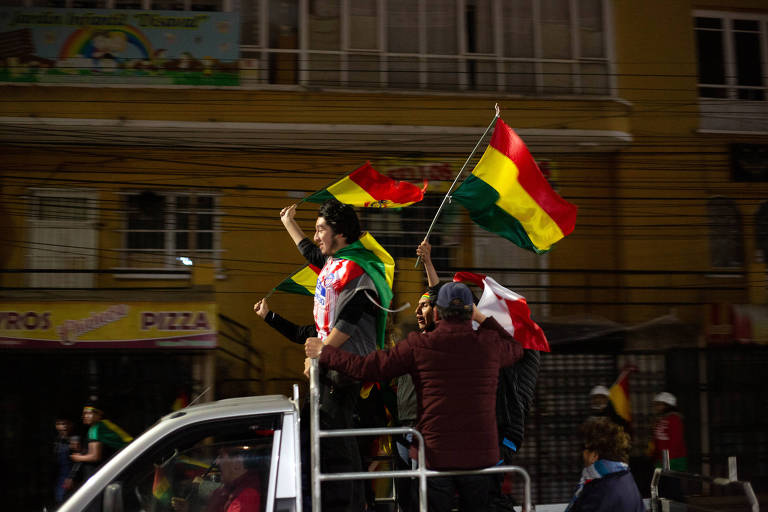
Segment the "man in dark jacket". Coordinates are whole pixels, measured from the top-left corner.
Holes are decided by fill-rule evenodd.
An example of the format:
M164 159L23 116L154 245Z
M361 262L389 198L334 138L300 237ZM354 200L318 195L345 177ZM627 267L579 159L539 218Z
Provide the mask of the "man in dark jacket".
M424 437L427 467L437 470L476 469L495 465L499 459L496 419L496 390L500 368L513 365L522 356L522 347L491 317L486 318L473 305L471 291L462 283L448 283L441 288L437 302L437 311L440 321L432 332L412 334L388 351L377 351L364 357L342 351L318 341L308 340L306 350L308 357L320 357L321 364L357 379L386 380L405 373L412 375L417 394L419 417L416 427ZM455 490L459 491L461 511L486 510L489 482L487 476L431 477L428 482L428 498L430 511L448 511ZM472 318L480 324L478 331L472 331Z

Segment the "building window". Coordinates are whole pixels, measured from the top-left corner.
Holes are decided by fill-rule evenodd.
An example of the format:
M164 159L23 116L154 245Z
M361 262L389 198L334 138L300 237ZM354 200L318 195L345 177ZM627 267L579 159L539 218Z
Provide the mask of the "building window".
M710 248L711 266L715 268L742 268L744 259L741 216L735 202L731 199L723 197L710 198L707 205L710 231Z
M768 30L768 16L743 13L726 13L701 11L696 13L694 22L698 57L698 66L699 96L705 98L715 98L762 101L766 99L765 73L764 64L765 60L766 30Z
M735 143L730 145L730 151L732 175L734 181L745 182L768 182L768 145L764 144L755 144Z
M258 83L328 87L333 86L411 89L500 91L521 94L609 95L611 91L606 32L605 0L357 0L349 2L338 0L241 0L241 17L243 21L241 55L260 73Z
M220 268L218 254L220 253L217 223L216 196L209 194L196 194L172 192L143 191L125 194L126 213L124 235L123 266L129 268L181 268L199 263L214 264L215 268Z
M29 229L28 233L27 268L30 272L28 282L29 287L54 288L92 288L96 282L95 277L99 262L98 229L98 193L91 190L81 190L45 188L31 190L28 220ZM59 271L51 274L50 269ZM60 272L70 270L75 272Z
M359 210L362 228L373 233L376 239L392 256L396 260L403 258L416 258L416 249L422 241L444 197L443 194L426 193L422 201L410 207L401 209L385 209L368 208ZM432 248L431 258L438 271L456 266L454 247L458 247L461 233L459 218L461 214L460 207L448 204L441 213L440 220L434 227L429 239Z

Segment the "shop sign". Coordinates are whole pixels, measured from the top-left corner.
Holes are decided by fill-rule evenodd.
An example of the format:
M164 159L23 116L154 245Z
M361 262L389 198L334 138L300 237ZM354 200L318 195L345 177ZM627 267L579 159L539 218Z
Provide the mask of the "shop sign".
M40 302L36 303L0 303L0 347L15 348L131 348L207 349L216 347L216 304L204 302L133 302L129 303L107 302Z
M239 84L239 21L237 13L221 12L44 8L6 7L0 7L0 81L43 83L108 83L125 84L230 86Z

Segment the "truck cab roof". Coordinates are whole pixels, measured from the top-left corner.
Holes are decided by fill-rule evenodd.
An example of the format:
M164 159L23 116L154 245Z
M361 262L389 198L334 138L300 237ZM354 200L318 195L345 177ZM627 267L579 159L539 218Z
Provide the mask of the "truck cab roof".
M166 415L161 418L157 423L172 422L189 423L193 422L256 414L282 413L294 410L293 402L283 395L266 395L262 396L254 396L225 399L207 403L195 404Z

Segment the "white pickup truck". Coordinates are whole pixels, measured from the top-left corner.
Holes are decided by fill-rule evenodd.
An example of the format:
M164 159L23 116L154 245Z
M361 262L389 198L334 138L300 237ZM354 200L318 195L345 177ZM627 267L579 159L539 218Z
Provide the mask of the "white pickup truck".
M205 511L208 500L219 485L221 476L214 463L223 448L240 447L250 451L251 466L260 479L261 511L297 511L301 509L301 488L298 409L294 400L280 395L227 399L189 407L164 417L110 460L57 510L61 512L82 512L100 509L104 512L157 512L174 510L173 504L182 503L190 512Z
M59 508L58 512L170 512L206 512L211 502L222 501L221 481L227 477L223 460L235 452L249 472L250 483L259 491L251 491L251 500L257 499L259 512L301 512L303 494L310 495L314 510L320 511L320 481L359 478L415 477L419 479L421 510L426 511L426 478L434 475L465 474L469 472L437 472L425 469L423 443L419 432L409 428L393 428L322 431L310 428L312 492L302 492L298 391L294 385L294 396L290 398L280 395L233 398L189 407L165 416L111 459ZM385 471L372 473L320 474L319 467L320 437L353 435L381 435L385 433L412 433L420 443L417 469L403 471ZM480 470L484 473L517 472L523 478L525 496L522 511L530 511L530 479L525 470L516 466L499 466ZM310 426L318 425L317 363L313 360L310 391Z

